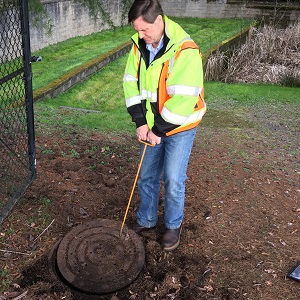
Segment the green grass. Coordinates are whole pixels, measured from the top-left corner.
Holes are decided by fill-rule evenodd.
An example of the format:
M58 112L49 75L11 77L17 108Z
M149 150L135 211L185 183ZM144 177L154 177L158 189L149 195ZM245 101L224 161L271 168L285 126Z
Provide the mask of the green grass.
M4 267L0 272L1 287L4 289L8 289L11 285L13 283L12 278L12 276L11 276L9 271L7 267L5 265L5 269Z
M42 56L42 61L38 62L32 63L33 81L33 89L35 90L42 87L75 68L103 54L128 41L135 32L131 26L125 26L111 30L107 30L86 36L72 38L32 53L36 56ZM240 19L207 19L185 18L171 18L180 24L192 37L199 45L203 53L217 43L229 37L250 25L253 22Z
M42 61L38 62L32 63L33 82L33 89L35 90L44 86L63 75L81 65L97 57L130 40L130 38L134 31L129 25L124 27L121 27L114 30L107 30L80 37L75 37L40 50L33 53L33 55L42 56Z
M98 72L53 99L48 99L35 103L35 121L41 125L51 125L71 127L77 126L89 130L99 130L103 132L125 132L134 133L135 128L126 110L123 92L122 82L127 56L126 54L111 63ZM266 104L284 104L299 105L300 97L295 88L291 88L273 85L253 84L227 84L219 82L205 82L205 97L209 110L203 124L208 124L218 118L222 124L234 127L237 123L241 124L245 110L251 106ZM54 60L50 59L47 69L51 70L45 77L53 75L50 66L58 67L52 62L62 56L66 57L62 62L66 64L60 68L64 72L69 71L75 64L67 63L68 59L73 62L74 58L68 58L68 52L72 57L76 52L81 53L79 60L83 63L99 54L95 49L100 48L101 54L118 45L105 44L110 34L113 38L117 34L117 30L113 32L103 32L103 36L99 34L95 34L88 37L75 38L51 47ZM189 18L181 19L173 18L187 30L205 52L213 45L231 36L244 27L250 23L245 24L243 20L229 20L197 19ZM132 32L131 26L120 30L129 37L122 36L122 43L129 39ZM242 106L241 115L237 115L236 111L230 116L230 109L234 106ZM97 113L63 108L62 107L78 108L97 111ZM252 127L251 121L246 121L243 126ZM105 51L102 52L101 40L105 45ZM226 114L222 114L222 107L227 109ZM80 43L84 45L82 50ZM41 66L39 62L35 66ZM67 47L72 48L70 52ZM56 51L52 51L55 47ZM57 53L65 53L63 55Z
M36 121L43 124L73 125L93 130L134 132L134 127L126 110L123 92L122 81L127 55L125 55L83 81L67 91L52 99L48 99L35 103ZM98 56L129 40L134 32L130 25L125 27L109 30L83 37L72 38L34 53L43 57L43 61L32 64L33 72L33 85L35 89L46 84L76 67ZM238 19L234 20L183 18L171 18L184 28L200 46L202 53L214 45L228 38L248 26L252 22ZM98 113L89 113L82 111L60 108L64 106L100 111Z
M124 131L133 133L135 129L126 110L122 86L122 78L126 60L126 56L123 56L107 66L101 71L95 74L88 80L80 83L64 93L52 99L48 99L35 103L36 119L40 122L48 124L68 125L72 125L91 130L100 130L105 132L118 131ZM206 118L204 116L204 123L209 124L209 120L216 122L217 115L223 126L234 126L238 122L241 126L242 122L247 127L252 127L251 122L243 120L243 116L233 115L230 114L230 107L235 106L241 106L246 107L265 104L287 104L299 106L300 102L300 96L296 88L292 88L272 85L254 84L227 84L219 82L205 82L205 97L209 110ZM88 113L83 111L63 109L60 106L68 106L99 111L99 113ZM220 113L221 107L227 107L227 114Z
M78 83L74 87L54 98L41 101L35 103L36 120L43 123L53 124L54 123L62 125L77 125L84 128L108 131L118 131L122 130L129 131L133 128L128 114L127 114L123 92L122 79L126 61L126 55L111 63L100 71L91 76L88 80ZM79 108L99 111L99 113L88 113L83 111L68 109L62 109L61 106Z
M276 85L268 84L229 84L218 82L206 82L205 87L207 92L206 95L206 102L216 102L216 98L219 104L225 100L231 100L229 101L249 106L258 104L270 104L274 103L291 104L300 104L300 96L299 89L290 87L285 87Z
M181 25L185 31L189 33L194 40L200 47L202 53L203 53L211 48L215 45L241 31L253 23L254 22L250 20L236 19L214 19L206 18L202 19L194 18L185 18L171 17L171 19L175 21Z
M132 26L124 26L111 30L106 30L85 36L80 36L49 46L37 51L33 52L32 55L41 56L43 60L31 63L33 76L32 82L34 91L45 86L70 71L126 42L129 41L134 32ZM186 18L175 18L171 18L178 22L192 37L200 47L203 53L214 45L230 37L251 24L253 22L240 19L208 19ZM12 89L10 85L5 84L0 87L0 95L2 95L0 102L0 107L4 109L8 107L15 107L23 105L24 99L20 99L20 95L15 95L15 89ZM20 57L0 65L0 72L4 75L11 73L16 68L18 69L22 64ZM23 85L21 76L18 82L14 83L18 86ZM107 85L111 78L107 77ZM113 74L107 74L107 76L113 76ZM124 63L120 67L124 67Z

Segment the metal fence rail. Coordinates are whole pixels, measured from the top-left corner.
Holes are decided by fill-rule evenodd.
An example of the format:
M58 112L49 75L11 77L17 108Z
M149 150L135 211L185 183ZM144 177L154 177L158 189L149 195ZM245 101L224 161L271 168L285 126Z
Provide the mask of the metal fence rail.
M0 225L9 214L16 203L36 176L33 107L31 62L28 15L28 0L0 0Z

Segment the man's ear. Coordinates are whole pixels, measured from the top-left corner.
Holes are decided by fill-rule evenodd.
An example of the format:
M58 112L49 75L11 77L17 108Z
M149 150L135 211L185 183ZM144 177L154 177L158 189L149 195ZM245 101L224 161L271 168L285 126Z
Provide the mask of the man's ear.
M162 15L158 15L156 19L156 21L160 21L158 22L163 21L163 19Z

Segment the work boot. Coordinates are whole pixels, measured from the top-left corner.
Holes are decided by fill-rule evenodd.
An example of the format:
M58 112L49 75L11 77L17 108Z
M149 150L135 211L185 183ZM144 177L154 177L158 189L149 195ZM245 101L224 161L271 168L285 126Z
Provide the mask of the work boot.
M134 223L130 225L129 224L129 229L133 230L135 233L139 234L143 232L147 231L153 228L154 227L145 227L141 225L136 222L137 223Z
M175 250L178 246L180 242L181 226L179 228L175 229L166 229L165 233L162 239L162 243L161 243L163 250L167 251L171 251Z

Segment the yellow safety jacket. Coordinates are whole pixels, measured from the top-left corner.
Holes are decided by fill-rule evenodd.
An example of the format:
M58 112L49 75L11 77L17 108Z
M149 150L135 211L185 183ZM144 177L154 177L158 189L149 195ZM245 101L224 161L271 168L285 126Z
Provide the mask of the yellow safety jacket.
M206 111L206 106L204 100L203 75L202 59L200 51L198 47L184 30L176 23L164 16L165 27L164 40L164 47L158 52L153 61L149 64L149 53L147 49L144 40L138 38L138 33L132 36L133 45L128 57L127 63L123 80L124 91L127 109L131 116L137 127L147 124L156 136L167 136L193 128L201 122L202 118Z

